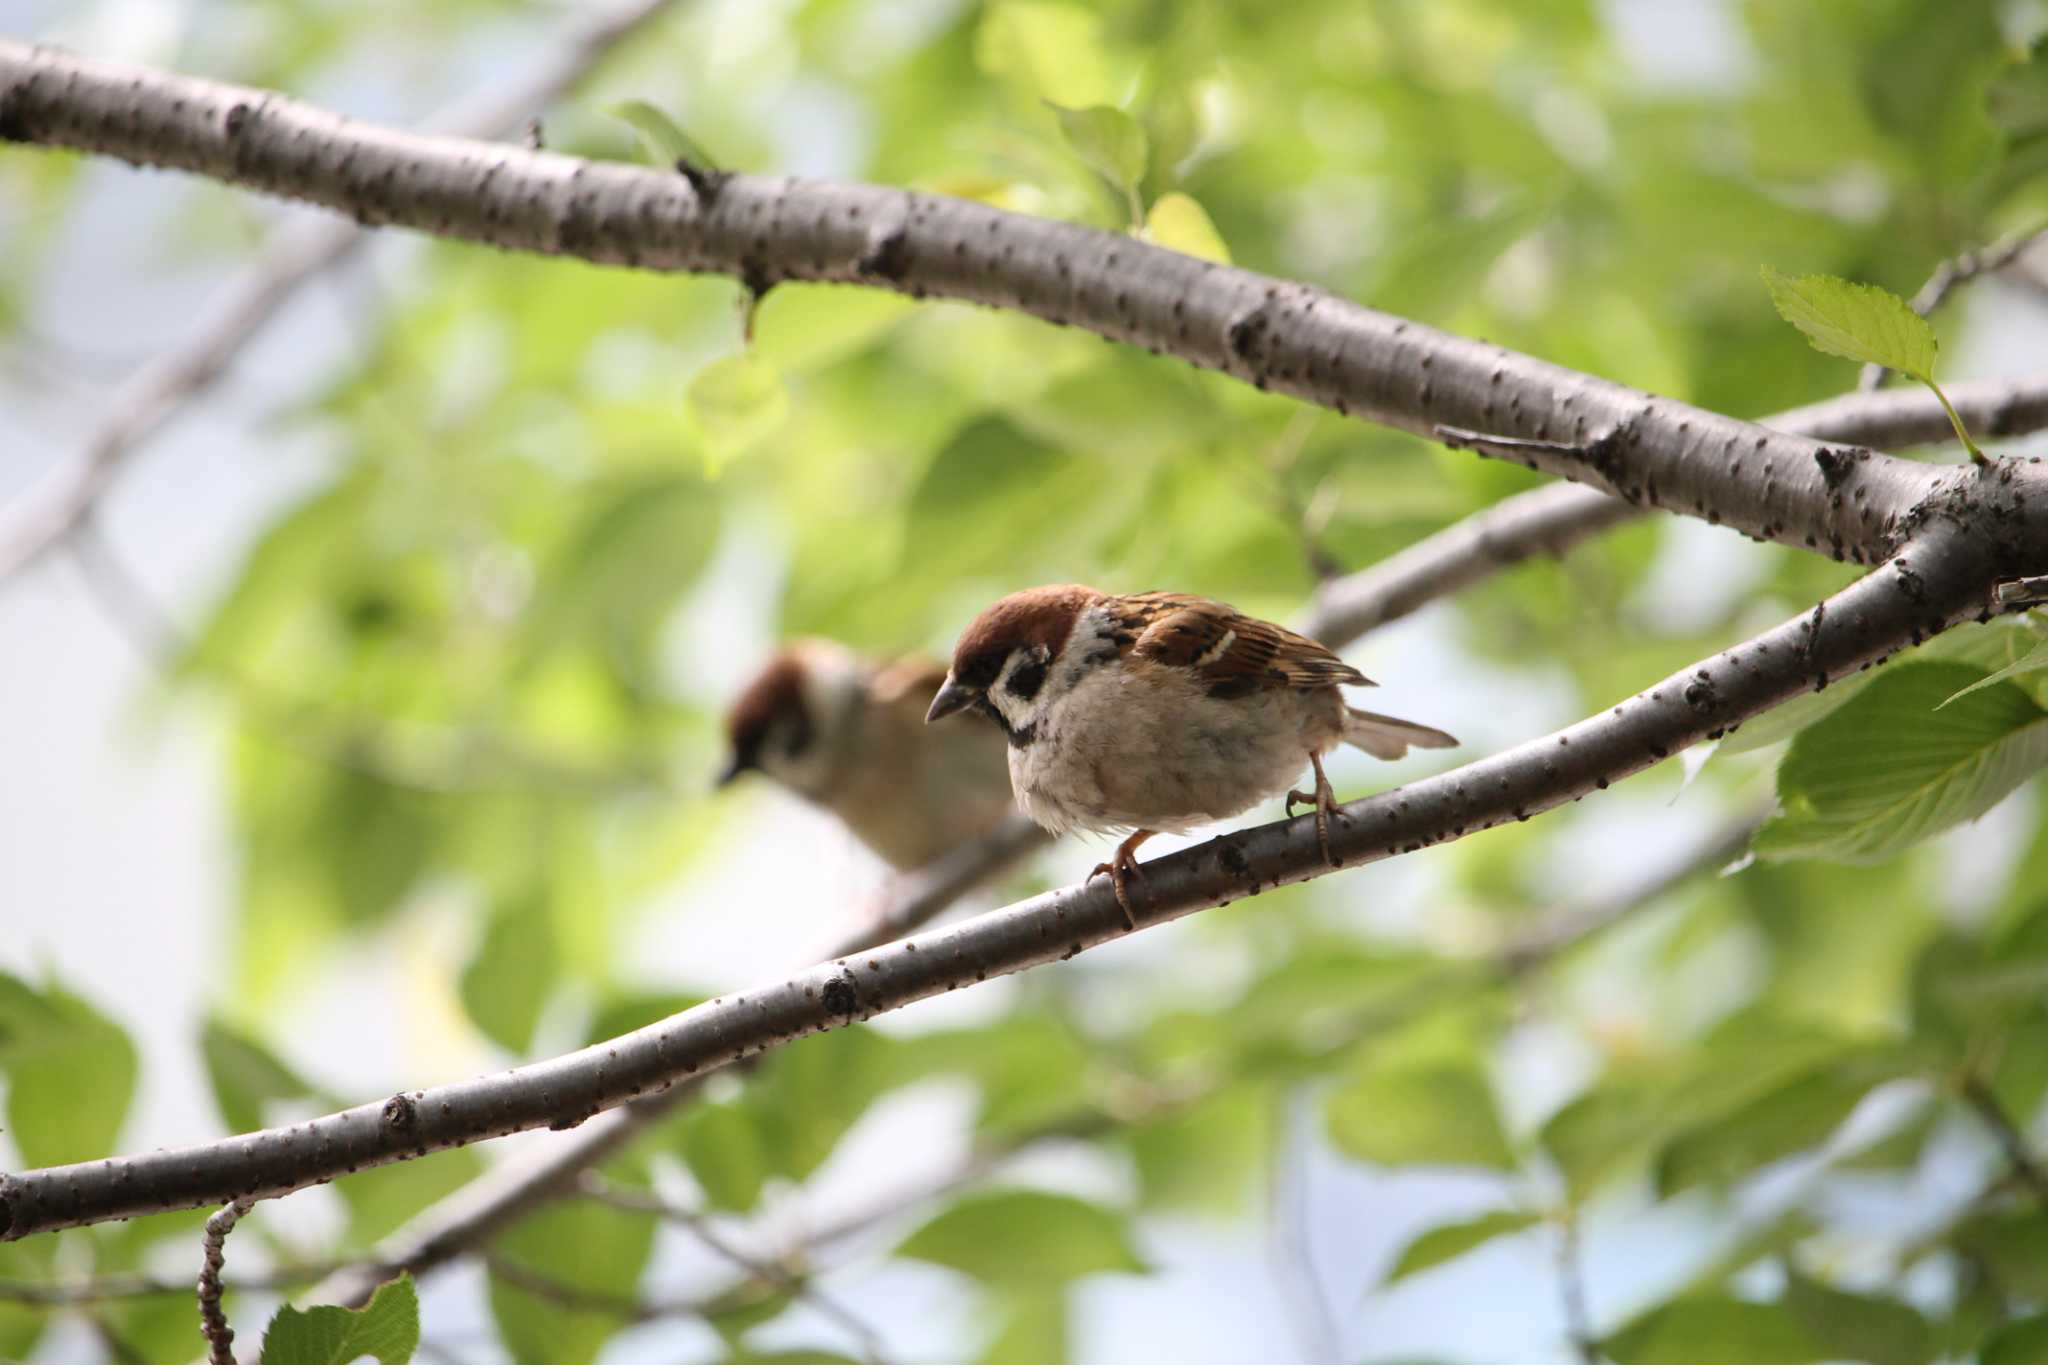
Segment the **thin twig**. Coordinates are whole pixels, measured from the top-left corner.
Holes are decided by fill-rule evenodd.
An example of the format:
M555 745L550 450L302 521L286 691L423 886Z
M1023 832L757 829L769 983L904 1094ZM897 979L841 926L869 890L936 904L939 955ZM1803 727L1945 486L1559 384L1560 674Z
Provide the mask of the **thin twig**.
M172 1279L136 1274L116 1274L69 1282L0 1281L0 1302L53 1306L81 1305L138 1298L191 1294L194 1282L189 1278ZM278 1291L317 1281L354 1262L330 1262L280 1268L263 1274L238 1276L237 1287L248 1292Z
M880 1334L862 1318L811 1283L781 1265L748 1255L715 1230L702 1214L655 1194L620 1186L595 1171L585 1171L577 1187L584 1196L618 1209L652 1214L685 1230L706 1248L752 1278L772 1284L843 1328L857 1343L871 1365L883 1365L887 1355Z
M1985 1123L2001 1146L2015 1175L2028 1189L2038 1203L2048 1208L2048 1172L2032 1149L2028 1138L1987 1082L1973 1070L1965 1074L1960 1085L1960 1095Z
M87 514L126 457L220 379L248 343L280 312L305 282L343 262L367 235L363 226L348 221L319 221L274 232L258 260L224 290L188 342L143 364L105 401L105 416L76 455L12 507L0 544L0 583L67 538ZM499 84L461 99L428 119L422 127L446 134L478 138L503 136L568 91L620 43L668 9L676 0L626 0L578 21L548 44L544 64L524 80Z
M197 1297L202 1336L209 1346L208 1365L236 1365L232 1345L235 1333L227 1320L222 1305L224 1289L220 1276L224 1265L224 1243L236 1225L254 1206L254 1199L238 1199L219 1209L208 1218L204 1226L202 1266L197 1282Z
M1567 1336L1582 1365L1602 1365L1603 1358L1593 1328L1581 1248L1579 1219L1576 1210L1566 1207L1558 1222L1557 1270L1561 1307Z
M1931 315L1955 288L1981 275L2003 270L2048 234L2048 224L2040 224L2008 235L1989 245L1965 252L1939 264L1910 302L1912 310L1924 318ZM1891 372L1890 368L1872 363L1865 365L1859 375L1858 389L1865 392L1874 391L1882 385Z

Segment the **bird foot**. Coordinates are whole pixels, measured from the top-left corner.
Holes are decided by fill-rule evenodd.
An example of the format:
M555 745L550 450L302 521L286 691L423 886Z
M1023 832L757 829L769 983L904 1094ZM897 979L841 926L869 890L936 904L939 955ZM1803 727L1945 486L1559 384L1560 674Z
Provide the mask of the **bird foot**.
M1129 884L1132 879L1145 880L1142 868L1135 859L1135 852L1138 846L1152 836L1152 831L1139 830L1119 844L1109 861L1097 865L1089 872L1087 880L1106 873L1110 876L1116 900L1127 926L1134 930L1138 927L1130 900Z
M1319 756L1311 752L1310 759L1316 778L1314 790L1309 792L1291 790L1286 794L1285 812L1291 819L1297 802L1314 807L1318 844L1326 863L1333 868L1340 865L1333 852L1330 840L1330 824L1336 805L1334 791L1323 770Z

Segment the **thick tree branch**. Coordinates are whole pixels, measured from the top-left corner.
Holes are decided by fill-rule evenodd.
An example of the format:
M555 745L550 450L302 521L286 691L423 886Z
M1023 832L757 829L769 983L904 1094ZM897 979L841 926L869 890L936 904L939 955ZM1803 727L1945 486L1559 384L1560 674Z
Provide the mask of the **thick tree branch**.
M1506 498L1365 569L1322 585L1301 630L1335 647L1524 560L1539 556L1560 557L1587 539L1648 511L1585 485L1560 482ZM1952 440L1953 430L1945 413L1930 391L1915 388L1849 395L1761 419L1764 426L1817 440L1895 450ZM2048 372L2019 378L1953 385L1950 396L1973 436L1984 438L2025 434L2048 427Z
M305 283L346 259L366 235L354 221L328 221L279 229L253 264L221 294L186 344L145 364L106 400L105 414L77 456L29 492L0 529L0 580L60 542L84 518L122 460L188 403L212 387L244 347ZM572 88L612 50L674 4L676 0L626 0L580 19L549 44L547 61L524 80L478 93L434 115L424 126L439 133L478 138L503 137ZM0 97L0 138L7 136L4 97Z
M406 226L452 238L642 268L731 274L758 289L786 279L854 283L981 303L1081 327L1324 406L1429 436L1446 427L1534 445L1495 452L1643 505L1712 518L1754 535L1869 563L1885 559L1907 533L1906 515L1955 474L1919 464L1830 448L1366 309L1326 293L1081 226L1026 217L978 203L879 187L736 174L701 192L682 174L362 125L276 95L0 41L0 136L112 155L325 205L367 223Z
M237 1198L273 1196L367 1167L530 1128L573 1126L610 1107L665 1090L773 1046L1000 975L1065 958L1129 932L1107 882L1099 880L1038 896L955 926L824 963L764 987L720 998L606 1043L497 1075L400 1095L307 1122L167 1151L0 1176L0 1238ZM1957 621L1988 613L1990 584L2003 571L2002 536L1962 536L1943 515L1908 550L1807 613L1565 730L1435 777L1341 807L1330 842L1340 866L1376 861L1552 809L1632 774L1812 687L1872 663ZM1147 927L1327 872L1310 816L1227 835L1148 864L1134 910ZM2009 529L2037 548L2048 545L2043 508Z
M572 1191L578 1176L613 1155L654 1124L670 1116L695 1095L696 1085L687 1081L596 1116L563 1140L504 1162L435 1203L386 1239L369 1260L340 1268L313 1290L313 1298L353 1305L365 1302L379 1283L403 1271L417 1277L469 1251L541 1203ZM990 835L894 882L874 919L821 957L838 958L873 949L930 921L964 895L1048 843L1047 835L1019 816L1008 821Z

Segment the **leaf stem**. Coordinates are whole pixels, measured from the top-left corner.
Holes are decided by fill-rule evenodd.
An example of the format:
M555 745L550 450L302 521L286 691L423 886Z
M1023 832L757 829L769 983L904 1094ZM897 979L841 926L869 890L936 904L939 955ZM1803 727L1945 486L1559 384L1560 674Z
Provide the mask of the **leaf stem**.
M1956 410L1940 387L1929 377L1918 375L1912 375L1933 392L1949 419L1958 438L1968 453L1973 463L1981 467L1988 463L1986 455L1974 442Z

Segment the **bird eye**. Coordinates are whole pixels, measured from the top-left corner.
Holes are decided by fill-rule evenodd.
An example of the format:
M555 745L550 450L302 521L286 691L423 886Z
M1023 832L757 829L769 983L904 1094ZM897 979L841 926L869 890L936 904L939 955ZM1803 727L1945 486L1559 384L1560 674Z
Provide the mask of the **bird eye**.
M956 678L962 686L980 690L985 689L995 682L1005 661L1005 654L993 651L985 651L968 659L956 672Z
M1032 658L1022 662L1012 670L1004 685L1006 692L1021 700L1031 700L1045 683L1049 663L1043 658Z

